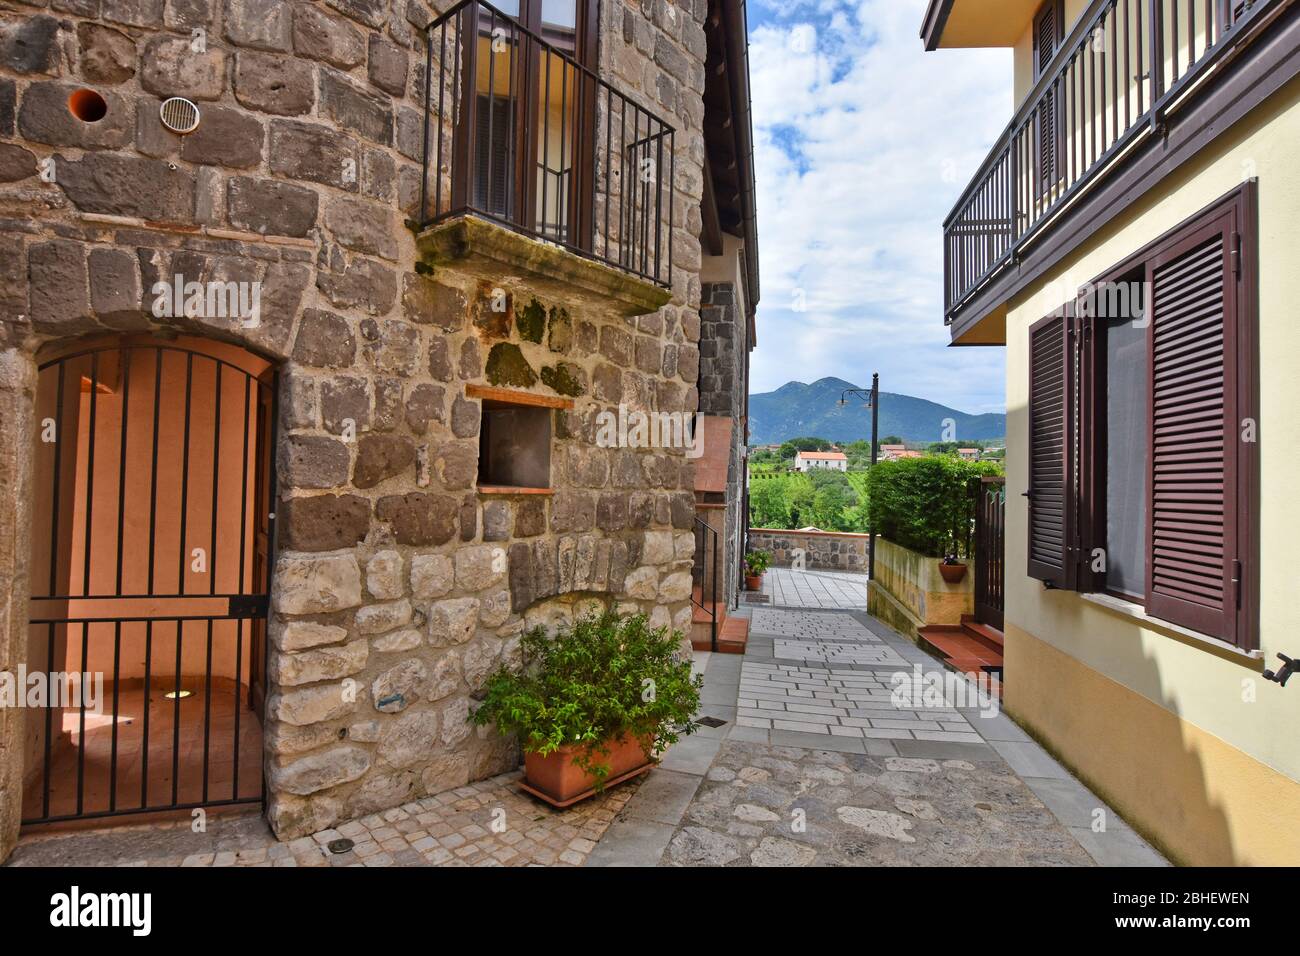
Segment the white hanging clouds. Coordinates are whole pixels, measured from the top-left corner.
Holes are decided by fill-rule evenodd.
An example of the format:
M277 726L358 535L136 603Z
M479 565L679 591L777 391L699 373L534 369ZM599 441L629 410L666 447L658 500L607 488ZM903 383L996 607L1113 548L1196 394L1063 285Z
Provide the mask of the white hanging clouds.
M770 391L792 378L809 382L830 374L863 385L877 369L885 390L915 395L974 413L1004 408L1003 349L945 348L950 339L942 320L942 221L1012 114L1010 51L948 50L926 53L918 36L926 0L750 0L750 47L762 277L758 350L754 353L753 392Z

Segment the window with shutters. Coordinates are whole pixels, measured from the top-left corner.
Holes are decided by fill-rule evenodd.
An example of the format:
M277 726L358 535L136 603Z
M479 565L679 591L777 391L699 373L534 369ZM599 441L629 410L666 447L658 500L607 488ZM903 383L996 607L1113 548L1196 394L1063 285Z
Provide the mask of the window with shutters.
M1076 302L1030 327L1030 432L1028 573L1051 587L1106 591L1145 605L1147 614L1246 648L1255 647L1255 447L1253 241L1253 182L1229 195L1085 287Z
M1036 154L1039 167L1036 181L1039 193L1049 192L1061 177L1061 159L1063 151L1063 136L1058 98L1054 89L1044 99L1037 111L1035 122L1038 147ZM1043 75L1064 39L1064 21L1063 0L1045 0L1035 17L1033 28L1033 61L1035 82Z
M1030 352L1029 413L1030 419L1029 486L1025 494L1029 501L1029 575L1055 587L1072 588L1075 582L1075 452L1076 448L1075 381L1076 358L1075 337L1076 318L1072 304L1030 328Z

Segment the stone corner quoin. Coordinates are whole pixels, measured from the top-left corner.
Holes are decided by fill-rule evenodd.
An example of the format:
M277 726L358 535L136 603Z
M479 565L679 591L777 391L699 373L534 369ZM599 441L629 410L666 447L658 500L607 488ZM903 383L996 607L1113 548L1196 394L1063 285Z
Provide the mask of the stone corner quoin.
M677 128L673 299L658 311L629 319L548 287L544 293L515 278L489 284L447 263L424 269L409 222L419 214L424 86L423 26L451 4L378 0L102 0L11 4L0 16L0 394L9 447L0 457L0 488L19 503L32 500L37 364L49 351L90 336L174 333L240 346L274 363L278 386L276 550L269 619L269 679L264 730L269 820L280 838L292 838L516 767L517 744L469 722L474 696L497 665L518 659L520 635L532 625L555 626L592 607L642 612L689 634L694 510L693 469L682 448L602 448L596 440L598 412L618 408L694 413L698 409L705 2L678 3L676 17L648 19L640 3L601 0L601 76ZM554 411L550 495L485 496L476 491L482 409L469 384L571 397L573 409ZM153 288L178 276L188 282L260 282L260 318L156 315ZM25 608L32 515L21 503L0 530L2 600ZM200 128L182 138L160 125L159 102L168 96L186 96L201 108ZM11 614L0 633L0 669L12 671L26 658L26 628ZM67 109L69 93L85 86L103 95L108 113L96 123L80 122ZM0 800L0 857L16 832L20 798ZM0 751L21 752L21 726L0 713Z

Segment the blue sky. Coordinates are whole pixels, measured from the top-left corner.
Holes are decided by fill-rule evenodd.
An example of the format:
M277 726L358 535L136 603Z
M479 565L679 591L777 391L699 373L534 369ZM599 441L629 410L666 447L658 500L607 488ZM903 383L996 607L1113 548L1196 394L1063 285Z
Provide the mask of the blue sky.
M1003 348L946 348L949 336L942 323L942 221L1012 114L1010 51L944 50L926 53L918 36L926 0L749 0L750 58L755 134L762 297L758 311L758 347L752 357L752 392L771 391L788 381L835 376L864 385L879 370L883 390L913 395L969 412L1002 411L1004 404Z

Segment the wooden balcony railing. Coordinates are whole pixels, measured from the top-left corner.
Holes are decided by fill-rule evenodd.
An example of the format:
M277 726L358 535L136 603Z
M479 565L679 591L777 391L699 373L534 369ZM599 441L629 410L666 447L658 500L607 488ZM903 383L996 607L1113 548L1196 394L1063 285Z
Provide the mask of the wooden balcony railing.
M1281 0L1094 0L1042 73L944 223L945 322L950 324L958 311L991 278L1013 260L1020 248L1049 226L1055 215L1108 171L1139 138L1159 132L1165 119L1194 86L1212 80L1214 69L1254 21L1270 13Z
M675 129L609 85L574 58L579 38L555 36L550 43L486 1L465 0L431 23L426 32L426 77L420 222L424 226L469 213L621 269L662 286L672 285Z

